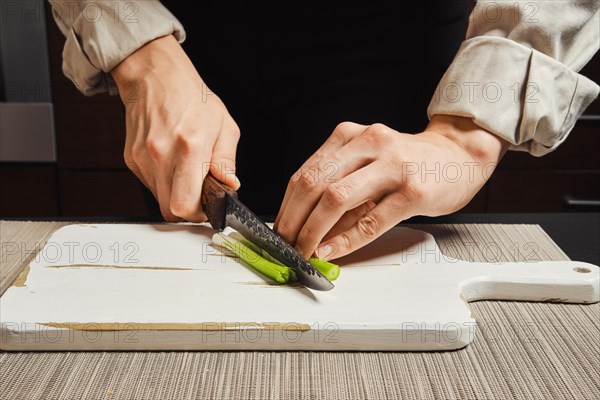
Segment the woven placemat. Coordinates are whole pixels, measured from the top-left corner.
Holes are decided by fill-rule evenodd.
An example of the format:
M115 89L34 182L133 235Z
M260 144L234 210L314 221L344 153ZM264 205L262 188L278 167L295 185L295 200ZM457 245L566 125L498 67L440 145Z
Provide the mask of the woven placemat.
M401 398L484 399L506 398L557 399L597 399L600 388L600 305L574 305L539 303L482 301L470 305L479 324L475 340L464 349L448 352L397 353L325 352L54 352L24 353L0 352L0 399L196 399L397 399ZM538 225L469 225L412 225L433 234L445 255L474 261L564 260L568 259ZM17 222L1 221L0 226L2 253L0 268L0 294L4 291L33 256L30 250L41 247L52 232L65 224L52 222Z

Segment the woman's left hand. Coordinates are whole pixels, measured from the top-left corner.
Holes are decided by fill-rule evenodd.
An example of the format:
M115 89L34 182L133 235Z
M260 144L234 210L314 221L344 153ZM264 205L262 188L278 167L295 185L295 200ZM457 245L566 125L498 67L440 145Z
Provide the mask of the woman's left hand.
M478 126L466 118L440 115L433 118L424 132L414 135L401 133L381 124L367 126L349 122L339 124L324 144L291 178L274 227L276 231L306 258L315 254L320 258L328 260L346 255L369 243L400 222L414 215L436 216L452 213L464 207L484 185L508 147L508 143Z

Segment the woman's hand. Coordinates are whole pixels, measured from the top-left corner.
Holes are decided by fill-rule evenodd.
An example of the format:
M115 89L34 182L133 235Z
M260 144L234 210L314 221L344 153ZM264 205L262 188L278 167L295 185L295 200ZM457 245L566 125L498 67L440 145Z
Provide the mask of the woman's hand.
M208 171L221 181L235 189L240 185L235 175L235 163L236 149L240 134L238 127L219 98L208 89L183 50L174 37L169 35L152 41L131 55L112 71L126 109L126 140L124 154L126 164L154 195L159 202L162 215L168 221L185 220L199 222L206 220L200 202L202 183Z
M400 133L380 124L366 126L348 122L341 123L324 144L300 169L290 180L281 208L275 222L275 230L306 258L316 253L319 258L328 259L341 257L367 244L403 220L416 215L436 216L451 213L464 207L484 185L509 145L505 141L475 125L470 119L450 116L435 116L424 132L414 135Z

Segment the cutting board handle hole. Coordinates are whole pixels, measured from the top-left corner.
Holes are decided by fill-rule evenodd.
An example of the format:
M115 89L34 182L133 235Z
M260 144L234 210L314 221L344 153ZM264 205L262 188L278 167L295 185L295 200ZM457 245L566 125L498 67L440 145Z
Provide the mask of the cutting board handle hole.
M581 273L588 273L592 272L591 269L584 267L575 267L572 269L576 272Z

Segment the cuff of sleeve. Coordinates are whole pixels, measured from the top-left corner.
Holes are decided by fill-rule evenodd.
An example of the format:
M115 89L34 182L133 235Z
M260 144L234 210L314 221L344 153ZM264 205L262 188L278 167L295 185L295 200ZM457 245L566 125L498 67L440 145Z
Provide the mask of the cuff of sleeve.
M548 56L508 39L497 37L476 37L463 43L452 64L443 76L427 109L429 119L438 114L453 115L470 118L479 126L497 135L512 144L511 150L526 151L537 157L546 154L557 148L566 138L583 111L598 95L600 88L595 83Z
M84 10L75 20L71 29L67 34L65 45L63 51L63 72L83 94L89 96L107 91L113 95L118 93L116 85L109 72L135 51L154 39L173 34L181 44L185 39L185 32L183 27L177 19L158 1L144 1L142 2L128 2L128 7L132 4L136 4L135 13L131 12L131 8L125 8L122 15L115 15L115 6L113 2L96 2L93 12Z

